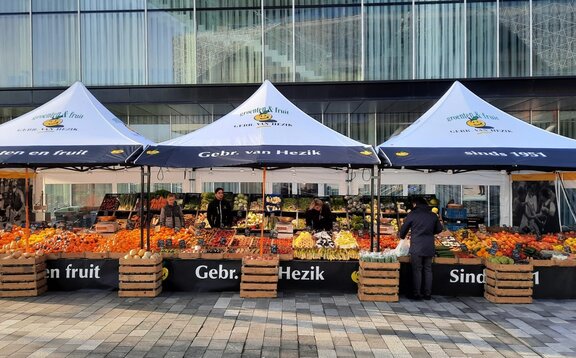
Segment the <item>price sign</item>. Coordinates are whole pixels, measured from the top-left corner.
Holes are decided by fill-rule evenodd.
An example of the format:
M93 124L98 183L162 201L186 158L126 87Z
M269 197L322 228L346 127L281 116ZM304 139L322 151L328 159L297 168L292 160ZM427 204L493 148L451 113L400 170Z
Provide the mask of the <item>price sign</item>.
M271 230L270 233L270 237L273 238L273 239L278 237L278 232L275 230Z
M13 240L17 242L21 240L21 237L18 236L14 238L15 239Z
M490 249L489 250L490 255L495 255L498 250L498 243L496 241L492 241L492 245Z
M519 261L520 259L520 255L522 247L522 245L521 243L517 243L512 253L512 256L515 261Z
M178 241L179 248L181 249L185 249L186 247L186 241L182 239Z
M171 248L173 247L173 243L172 239L166 239L166 243L165 244L167 248Z
M466 244L462 243L463 244L460 244L461 251L464 252L468 252L468 248Z
M161 249L165 247L165 243L163 239L159 239L157 243L158 247Z
M203 246L205 244L205 240L203 238L199 238L197 243L199 244L197 245Z
M249 236L250 234L250 230L247 226L244 231L245 232L245 236Z
M272 244L271 247L271 253L273 254L277 254L278 252L278 248L276 244Z
M196 229L195 232L195 236L200 236L201 235L201 231L198 229Z
M564 252L570 254L572 253L571 247L567 245L564 245Z
M5 227L4 231L7 232L12 232L13 226L11 223L7 223L5 226Z
M365 236L364 235L364 230L360 229L362 230L358 230L358 235L361 237Z
M220 245L226 245L227 240L226 237L221 237L220 240Z
M565 237L562 233L558 233L558 236L557 237L559 242L561 242L561 243L565 241Z
M464 238L468 238L468 232L469 231L465 230L463 232L462 230L461 237Z
M239 210L237 212L237 217L241 217L242 216L242 212L243 211Z
M199 228L202 229L204 229L206 225L206 223L202 222L199 224Z

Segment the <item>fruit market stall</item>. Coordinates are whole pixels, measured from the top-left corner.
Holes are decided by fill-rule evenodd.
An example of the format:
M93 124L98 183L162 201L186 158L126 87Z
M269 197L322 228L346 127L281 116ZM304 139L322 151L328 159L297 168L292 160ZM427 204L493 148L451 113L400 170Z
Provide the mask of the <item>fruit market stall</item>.
M383 159L384 165L399 168L446 170L478 170L482 169L515 171L522 170L536 170L551 171L576 169L576 140L549 132L512 116L489 104L477 96L456 80L450 88L431 108L412 124L401 132L378 146L379 153Z
M21 116L0 125L0 166L9 168L22 167L30 168L51 167L103 167L119 165L126 165L140 153L145 146L152 144L152 142L126 127L123 122L106 109L86 88L82 83L77 82L52 100Z

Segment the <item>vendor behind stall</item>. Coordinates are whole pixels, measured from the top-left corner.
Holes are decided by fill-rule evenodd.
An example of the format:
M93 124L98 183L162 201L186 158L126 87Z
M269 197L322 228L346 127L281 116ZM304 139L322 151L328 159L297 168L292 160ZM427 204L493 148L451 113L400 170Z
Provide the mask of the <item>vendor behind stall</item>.
M184 218L182 209L175 201L175 194L171 193L167 195L167 203L161 210L160 214L159 223L161 226L165 226L169 228L178 229L182 228L184 224Z
M232 206L228 201L224 199L224 188L216 188L215 193L215 199L210 202L207 209L207 218L209 223L212 228L219 228L230 227L232 223L233 216L232 215Z
M315 231L331 231L333 227L333 216L331 212L330 207L328 203L324 203L321 199L315 198L311 203L309 209L305 212L306 226L310 227Z

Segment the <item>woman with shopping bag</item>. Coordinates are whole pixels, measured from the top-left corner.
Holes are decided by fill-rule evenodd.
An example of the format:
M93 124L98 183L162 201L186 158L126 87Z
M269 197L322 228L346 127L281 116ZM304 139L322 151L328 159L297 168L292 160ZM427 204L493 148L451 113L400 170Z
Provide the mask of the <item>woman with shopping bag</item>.
M435 240L434 235L439 233L444 229L437 215L432 212L425 199L421 197L415 197L412 203L413 209L407 216L398 234L401 240L401 246L406 244L402 242L406 237L409 231L411 235L409 252L412 270L412 299L417 300L425 299L427 300L431 299L432 283L432 261L435 254Z

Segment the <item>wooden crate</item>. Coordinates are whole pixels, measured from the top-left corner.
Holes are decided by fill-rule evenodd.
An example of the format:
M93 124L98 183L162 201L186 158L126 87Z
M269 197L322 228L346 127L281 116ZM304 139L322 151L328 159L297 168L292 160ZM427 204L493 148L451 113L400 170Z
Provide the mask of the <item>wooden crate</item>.
M119 261L119 297L157 297L162 291L162 258L154 260L148 259L127 259L121 258Z
M240 292L240 297L245 298L273 298L277 297L277 290L279 275L279 257L274 255L272 259L257 259L244 257L242 261Z
M396 302L399 300L398 291L399 293L400 262L390 263L371 262L359 261L360 268L359 273L358 298L362 301L373 301Z
M512 303L510 304L532 303L533 285L533 264L514 265L508 264L497 264L486 262L486 267L485 290L484 297L489 301L495 303Z
M22 259L0 259L0 297L26 297L37 296L47 291L47 285L45 256Z

